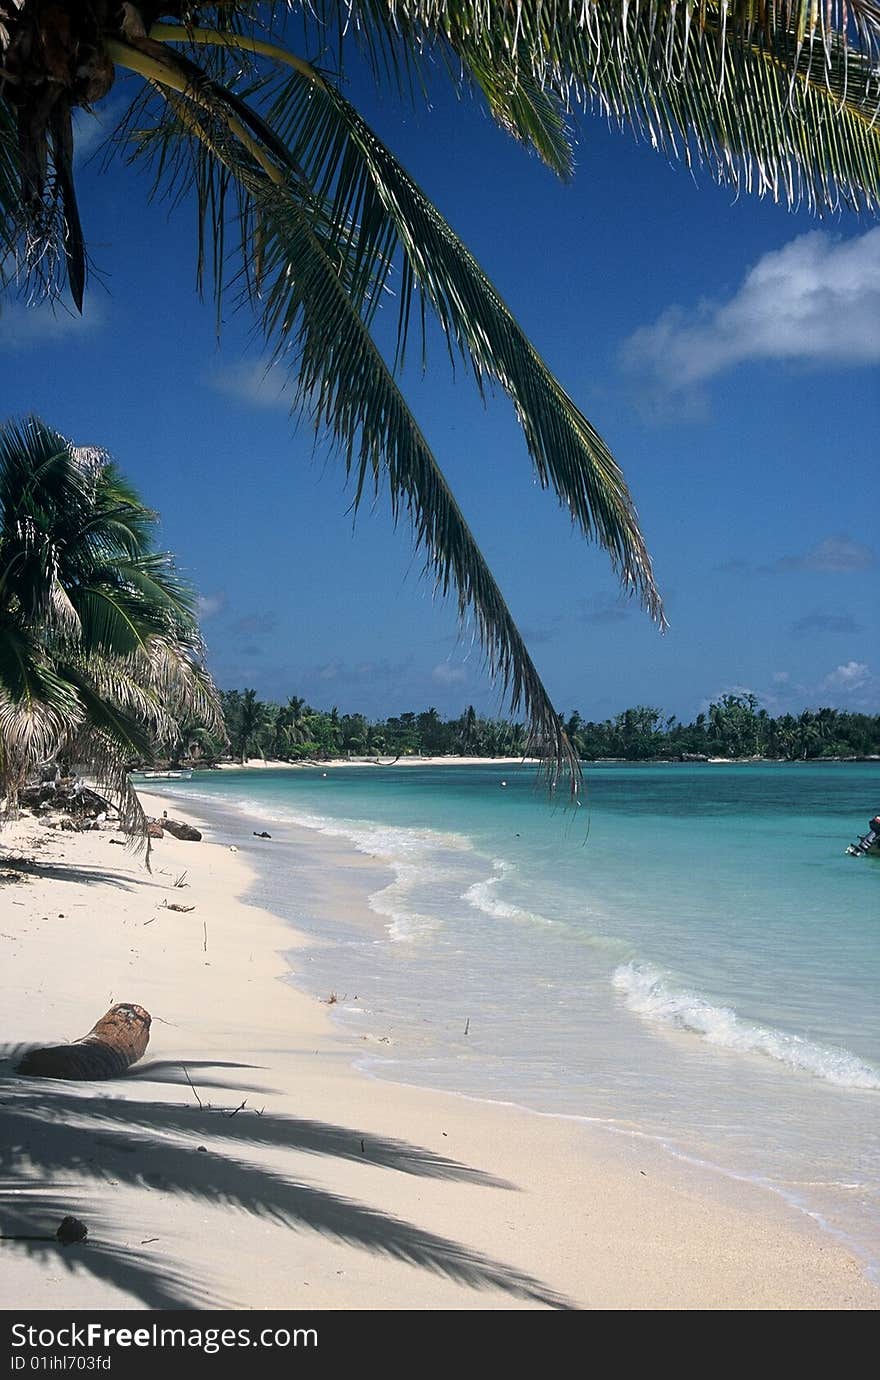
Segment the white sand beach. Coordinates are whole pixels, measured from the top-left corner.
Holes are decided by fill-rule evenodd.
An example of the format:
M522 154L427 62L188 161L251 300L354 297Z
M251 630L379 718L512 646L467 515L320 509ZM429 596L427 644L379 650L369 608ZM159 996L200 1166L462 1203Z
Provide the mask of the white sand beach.
M68 1310L186 1308L366 1310L673 1309L874 1309L880 1296L849 1251L770 1194L670 1159L652 1144L575 1121L378 1081L353 1067L365 1044L335 1027L329 1007L296 990L296 969L308 961L307 942L275 917L241 901L251 876L245 854L213 842L186 843L167 836L154 845L152 873L108 831L62 834L29 817L3 831L0 859L16 853L34 864L0 887L4 1051L2 1232L50 1236L67 1212L88 1224L89 1241L65 1249L50 1241L0 1241L0 1307ZM115 1001L140 1002L154 1016L149 1049L125 1078L82 1084L14 1077L15 1046L78 1038ZM342 855L326 880L328 904L364 904L353 876L370 862ZM150 795L148 809L160 814L164 803ZM242 820L242 843L249 842L253 826ZM293 981L282 952L293 950ZM166 808L184 819L176 800Z

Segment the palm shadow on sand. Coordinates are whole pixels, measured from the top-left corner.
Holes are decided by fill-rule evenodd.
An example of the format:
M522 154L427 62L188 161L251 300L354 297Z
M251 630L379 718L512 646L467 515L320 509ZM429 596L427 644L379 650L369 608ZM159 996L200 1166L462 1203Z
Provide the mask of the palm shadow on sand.
M102 1084L16 1078L11 1067L23 1048L7 1046L0 1053L0 1129L0 1248L59 1258L70 1270L83 1270L122 1289L152 1309L193 1309L235 1306L218 1298L206 1280L175 1272L163 1255L145 1250L139 1229L111 1217L107 1193L104 1210L94 1210L95 1190L121 1186L143 1186L166 1196L170 1219L175 1197L221 1206L361 1248L373 1254L409 1264L477 1290L496 1291L558 1310L577 1307L533 1277L458 1243L363 1203L248 1160L248 1148L268 1148L349 1161L401 1173L511 1191L514 1186L476 1169L401 1140L374 1137L357 1129L313 1120L260 1113L258 1098L251 1106L237 1083L203 1081L208 1065L202 1064L196 1083L205 1106L161 1100L147 1100L146 1083L180 1082L169 1060L143 1076ZM68 1212L83 1217L90 1229L87 1242L65 1248L50 1240L23 1239L52 1234ZM207 1104L208 1088L224 1093L224 1107ZM217 1070L251 1066L216 1064Z

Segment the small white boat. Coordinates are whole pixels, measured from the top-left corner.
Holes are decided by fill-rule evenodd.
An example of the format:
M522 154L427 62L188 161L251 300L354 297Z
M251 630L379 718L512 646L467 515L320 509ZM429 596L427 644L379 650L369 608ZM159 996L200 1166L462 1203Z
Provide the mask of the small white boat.
M191 780L193 773L192 769L180 769L163 771L157 770L148 770L132 773L133 777L142 780Z

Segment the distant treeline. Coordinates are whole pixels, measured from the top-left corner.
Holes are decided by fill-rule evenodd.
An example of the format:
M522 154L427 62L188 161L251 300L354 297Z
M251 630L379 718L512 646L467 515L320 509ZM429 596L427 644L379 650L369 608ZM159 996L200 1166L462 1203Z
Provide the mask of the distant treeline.
M178 761L214 761L231 756L241 762L253 757L289 761L368 756L392 757L422 755L522 756L531 750L523 724L479 716L471 705L457 718L443 719L435 707L372 721L362 714L340 714L337 709L318 710L296 695L283 704L259 700L254 689L219 692L228 736L225 741L195 725L180 739ZM764 757L783 761L880 755L880 717L825 708L772 718L753 695L725 695L687 725L653 707L637 706L602 721L587 720L576 710L565 721L567 732L582 759L619 758L636 762L663 759Z

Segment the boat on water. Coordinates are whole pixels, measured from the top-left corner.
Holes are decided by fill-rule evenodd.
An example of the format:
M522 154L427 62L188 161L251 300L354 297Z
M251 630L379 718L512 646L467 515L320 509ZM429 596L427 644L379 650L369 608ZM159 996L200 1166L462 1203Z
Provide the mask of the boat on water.
M145 770L132 773L132 777L137 780L192 780L193 770L187 768L174 770Z
M880 856L880 812L869 820L869 832L858 839L856 843L849 845L846 850L847 854L854 856L862 856L869 855Z

